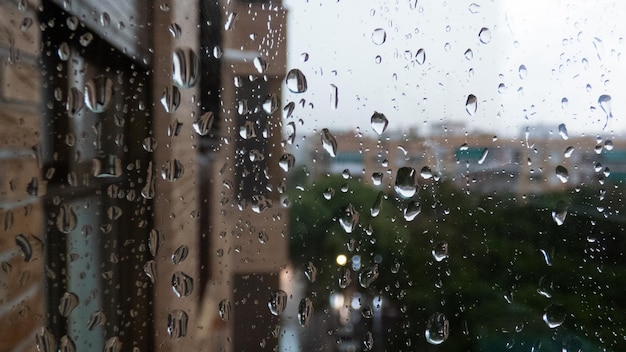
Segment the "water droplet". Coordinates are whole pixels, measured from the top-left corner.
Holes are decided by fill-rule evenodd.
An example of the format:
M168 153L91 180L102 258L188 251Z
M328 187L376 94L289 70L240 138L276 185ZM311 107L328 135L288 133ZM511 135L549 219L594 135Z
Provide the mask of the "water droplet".
M218 307L218 314L220 318L222 321L226 321L230 320L232 309L232 307L230 301L226 299L224 299L219 302Z
M429 166L425 166L421 169L420 174L420 176L425 179L429 179L433 177L433 175L432 171Z
M78 296L71 292L65 292L62 296L58 307L59 313L64 317L68 317L74 309L78 306L79 302Z
M270 115L274 113L279 107L279 100L277 95L275 94L269 94L266 98L262 105L263 110L268 114Z
M306 92L307 88L307 82L306 78L302 72L298 69L293 69L288 72L286 78L286 82L288 90L293 93L302 93Z
M598 103L604 112L606 116L606 121L604 127L605 129L608 123L609 119L613 117L611 109L611 96L609 95L601 95L598 99Z
M432 315L429 319L427 323L427 327L425 333L425 337L427 341L431 344L436 345L443 343L447 339L449 335L449 323L445 315L437 312Z
M543 321L547 324L549 328L556 328L562 325L566 318L567 314L564 307L559 304L552 304L547 307L543 316Z
M344 289L350 285L352 281L352 273L350 269L346 266L340 268L339 273L339 287L343 289Z
M563 183L565 183L567 182L569 178L569 174L567 168L561 165L558 165L556 168L556 175L559 180Z
M374 185L377 186L382 184L383 177L383 173L381 172L374 172L371 177Z
M281 156L279 160L279 165L281 169L285 172L288 172L295 164L295 158L293 154L286 153Z
M60 44L58 49L57 50L58 57L63 61L67 61L69 58L71 54L71 50L69 46L66 42L64 42Z
M74 31L78 28L79 22L78 18L75 16L71 16L66 19L67 28L73 31Z
M304 273L307 278L309 281L309 282L313 283L316 281L317 273L317 269L313 263L312 262L308 262L305 266L305 269Z
M322 145L324 150L332 157L336 157L337 151L337 147L338 149L337 143L334 137L327 128L322 129L321 137Z
M388 125L388 120L384 114L375 111L371 117L371 124L372 128L378 135L382 135L383 132L387 129Z
M545 262L547 266L552 266L551 258L549 252L544 249L540 249L540 251L542 254Z
M176 249L172 255L171 259L173 264L177 265L186 259L188 255L189 251L189 247L185 245L181 245Z
M111 101L113 94L113 81L104 75L98 75L89 81L85 86L84 102L90 110L96 113L100 113L106 110Z
M151 255L155 258L157 254L163 243L163 235L161 231L154 229L150 230L148 246L149 247Z
M415 201L410 201L412 202L409 202L404 210L404 217L406 221L413 221L421 212L421 208L419 202Z
M383 28L378 28L373 31L371 36L372 42L376 45L382 45L386 40L386 32Z
M173 310L168 314L167 331L170 337L175 338L180 338L186 336L187 332L188 318L188 314L181 310Z
M164 91L160 101L166 112L171 113L175 112L178 108L180 104L181 95L178 87L174 86L169 86L164 89Z
M365 352L366 351L370 351L373 349L374 343L373 335L369 330L365 335L363 342Z
M172 276L171 282L173 291L178 297L184 297L189 295L193 291L194 285L193 278L184 273L180 271L176 271Z
M266 71L268 67L268 64L266 60L261 57L258 56L253 59L253 64L255 68L260 74L264 74Z
M467 98L465 105L467 113L471 116L473 116L477 111L477 98L474 94L469 94Z
M193 128L197 134L203 136L207 135L210 131L213 125L215 118L213 112L208 111L197 118L193 123Z
M100 16L100 25L104 27L109 26L110 24L110 16L107 12L103 12Z
M303 327L307 327L309 325L311 318L313 314L313 303L307 296L300 301L298 308L298 320L299 324Z
M552 211L552 217L556 224L560 226L563 225L567 215L567 207L565 202L563 201L558 201L556 207L554 211Z
M90 33L88 32L79 37L79 41L80 45L84 47L86 47L91 43L93 39L93 35Z
M117 206L111 206L107 208L107 216L109 219L110 220L116 220L120 218L123 214L123 212L121 208Z
M179 24L175 23L171 23L168 27L168 29L170 33L174 39L178 39L181 37L182 31L182 30Z
M305 52L304 52L299 56L301 57L301 61L303 62L307 62L309 59L309 54Z
M188 47L177 48L173 53L172 58L172 78L174 83L181 88L189 88L195 85L199 76L199 59L194 50Z
M332 188L327 188L323 193L324 198L327 200L331 200L333 197L335 193L335 190Z
M222 57L223 53L221 46L217 45L216 44L213 48L212 53L214 58L219 59Z
M72 339L69 336L65 335L60 339L59 348L59 352L76 352L76 346Z
M489 148L484 148L480 157L477 163L482 165L486 159L488 155L489 150L487 149Z
M77 217L72 207L64 204L59 209L56 219L56 223L57 229L63 233L67 234L76 228L77 224Z
M370 209L370 213L372 217L374 217L378 216L382 208L383 201L384 197L384 192L380 191L377 196L371 208Z
M83 94L80 90L75 87L72 87L69 92L68 97L67 95L66 109L69 117L74 117L81 111L84 106L85 99Z
M239 17L240 16L236 13L232 12L228 14L225 24L224 28L228 31L231 31L235 29L237 21Z
M473 57L473 52L472 50L468 48L464 53L464 55L467 60L471 60Z
M567 100L569 99L565 97L561 99L561 105L562 109L565 109L568 105L569 101Z
M448 258L448 243L444 241L441 241L436 244L433 249L431 253L432 253L434 259L438 262L440 262L447 258Z
M156 282L157 278L156 261L154 260L148 260L144 265L143 269L145 273L151 281L152 285Z
M360 285L364 288L368 288L379 276L379 270L377 265L373 265L373 266L364 270L360 272L359 277L359 281Z
M103 326L106 322L106 317L103 311L99 310L91 314L87 324L88 330L92 330L96 327L99 326Z
M518 69L518 74L520 79L524 79L527 75L527 69L525 65L520 65Z
M332 110L336 110L338 106L338 87L334 84L330 84L330 106Z
M19 247L24 256L24 259L27 263L32 257L33 251L30 242L23 234L18 234L15 238L16 245Z
M411 167L400 167L397 171L394 189L399 196L405 199L411 198L415 194L417 189L416 185L416 171Z
M574 148L573 146L568 146L565 151L564 153L564 157L566 158L570 158L575 149Z
M36 345L37 351L46 352L56 352L57 350L56 341L54 336L49 330L43 327L36 333Z
M143 198L148 199L152 199L154 198L155 190L155 180L154 175L155 171L153 167L152 166L152 161L148 162L146 177L146 182L144 186L141 191L141 194Z
M469 12L473 14L476 14L480 12L480 5L479 5L475 3L471 3L468 8Z
M268 301L268 307L272 315L279 316L285 309L287 305L287 300L288 296L286 292L282 290L279 290L272 292Z
M415 60L417 64L421 65L425 63L426 58L425 49L421 48L416 52L415 56Z
M359 219L359 214L356 210L352 204L348 204L348 205L342 208L340 216L338 217L338 221L343 229L347 233L352 233L356 227L358 223Z
M484 27L480 29L479 34L479 38L480 42L484 44L488 44L491 40L491 33L489 29L485 27Z
M182 177L184 173L184 168L182 163L177 159L172 159L167 161L162 165L161 169L161 173L162 179L172 182L176 181Z
M565 124L561 123L563 124L559 124L558 129L559 134L563 140L567 140L569 138L567 129Z

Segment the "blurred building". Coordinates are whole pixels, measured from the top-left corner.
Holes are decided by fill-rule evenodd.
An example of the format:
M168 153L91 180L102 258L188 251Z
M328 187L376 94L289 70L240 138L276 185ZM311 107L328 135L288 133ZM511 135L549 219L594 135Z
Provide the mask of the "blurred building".
M270 293L280 288L279 274L287 264L286 212L279 204L284 175L277 164L282 152L279 114L275 114L285 70L285 12L277 2L213 2L170 4L162 1L44 0L0 2L0 60L0 102L1 136L0 215L4 225L0 237L0 298L3 323L0 327L0 351L33 350L36 341L40 351L74 347L78 350L272 350L278 345L277 320L266 307Z

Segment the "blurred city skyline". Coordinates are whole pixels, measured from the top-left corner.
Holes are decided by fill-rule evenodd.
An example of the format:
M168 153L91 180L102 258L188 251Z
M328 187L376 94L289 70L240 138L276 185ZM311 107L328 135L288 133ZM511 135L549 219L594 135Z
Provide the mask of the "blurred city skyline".
M624 44L622 34L626 32L626 25L618 18L626 9L623 3L599 4L581 4L573 2L545 3L539 1L495 3L468 1L462 6L414 1L386 2L340 1L336 3L290 0L283 4L288 11L288 68L300 68L307 78L308 91L298 94L285 91L283 106L292 101L297 105L292 117L303 120L298 134L328 128L340 131L356 130L374 135L369 120L374 111L384 113L389 119L389 131L406 131L409 127L421 134L439 133L432 126L465 124L468 132L479 131L505 137L522 137L527 127L545 126L555 131L564 122L572 135L600 135L608 139L624 132L623 113L626 108L617 94L626 87L626 73L620 62ZM599 103L600 96L611 96L610 112L605 112ZM470 114L466 106L471 94L476 97L476 111ZM338 99L331 98L336 90Z

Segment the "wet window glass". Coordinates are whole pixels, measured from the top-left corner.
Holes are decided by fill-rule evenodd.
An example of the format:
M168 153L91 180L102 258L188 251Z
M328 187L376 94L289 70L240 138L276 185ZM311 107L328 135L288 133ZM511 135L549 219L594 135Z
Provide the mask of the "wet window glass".
M0 0L0 351L416 351L618 351L626 349L624 282L626 149L623 97L626 73L623 63L626 6L620 2L386 1L255 0L179 2L164 0Z

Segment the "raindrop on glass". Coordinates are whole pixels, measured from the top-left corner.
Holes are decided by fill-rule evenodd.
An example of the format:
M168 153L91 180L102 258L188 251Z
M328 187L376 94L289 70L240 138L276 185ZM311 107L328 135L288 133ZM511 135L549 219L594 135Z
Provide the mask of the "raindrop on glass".
M76 352L76 346L72 339L69 336L65 335L60 339L59 344L59 352Z
M383 28L378 28L373 31L371 36L372 42L376 45L382 45L386 40L386 32Z
M417 52L415 56L415 59L418 64L421 65L425 63L426 57L425 50L422 48L420 48Z
M151 281L151 283L155 283L157 278L156 261L154 260L148 260L144 265L143 269L145 273Z
M566 318L567 314L564 307L559 304L550 304L546 309L542 317L543 321L546 323L549 328L556 328L562 325Z
M172 276L171 283L173 292L179 297L184 297L189 295L193 291L194 285L193 278L186 274L180 271L176 271Z
M476 95L470 94L467 98L465 105L467 113L471 116L473 116L477 111L477 107L478 103Z
M341 211L339 218L338 216L338 221L343 229L347 233L352 233L356 227L359 221L359 214L356 210L352 204L348 204L348 205L342 208Z
M313 314L313 303L307 296L300 301L298 308L298 320L299 324L303 327L307 327L309 325L311 318Z
M111 101L113 94L113 81L104 75L98 75L89 81L85 86L85 92L84 97L85 105L92 111L96 113L100 113L106 110Z
M489 29L485 27L483 27L479 32L479 38L480 42L484 44L488 44L491 40L491 33Z
M49 330L43 327L35 334L36 345L37 351L46 352L57 352L56 340L53 334Z
M380 191L377 196L371 208L370 209L370 213L372 217L374 217L378 216L381 210L383 202L384 196L384 192Z
M468 48L464 53L464 55L467 60L471 60L473 57L473 52L472 50Z
M334 137L326 127L322 131L321 136L321 140L323 148L331 157L336 157L337 151L337 147L338 149L337 143Z
M447 258L448 258L448 243L444 241L442 241L435 244L435 245L431 253L432 253L434 259L438 262L440 262Z
M556 224L560 226L563 225L567 215L567 207L565 202L563 201L558 201L556 207L552 212L552 217Z
M275 94L269 94L266 98L262 105L263 110L268 114L270 115L274 113L279 107L279 100L277 95Z
M88 321L87 326L88 330L92 330L96 327L99 326L103 326L106 322L106 318L105 313L100 310L98 310L91 314L91 315Z
M336 110L338 106L338 88L336 85L332 84L330 86L330 106L332 110Z
M340 268L339 273L339 280L338 278L340 288L344 289L350 285L352 281L352 273L350 269L346 266Z
M172 182L176 181L182 177L184 173L184 168L181 162L177 159L172 159L167 161L162 165L161 170L161 175L162 179Z
M371 124L372 128L378 135L382 135L387 128L389 123L388 120L384 114L375 111L371 117Z
M298 69L293 69L288 72L286 78L286 82L288 90L293 93L302 93L306 92L307 88L307 82L306 78L302 72Z
M468 8L468 9L471 14L475 14L480 12L480 5L479 5L475 3L471 3Z
M218 307L218 315L222 321L226 321L230 320L232 308L230 301L226 299L224 299L219 302Z
M604 127L605 129L607 125L610 118L612 118L611 103L611 96L609 95L601 95L598 99L598 103L603 111L604 111L606 117L606 121Z
M488 155L489 150L487 149L489 148L484 148L482 152L480 157L477 162L482 165L485 161Z
M565 124L561 123L563 124L559 124L558 128L558 132L561 137L563 140L567 140L569 138L567 129Z
M174 310L168 314L167 331L170 337L175 338L180 338L186 336L187 332L188 318L188 314L181 310Z
M57 50L58 57L63 61L67 61L69 59L71 52L69 45L65 42L64 42L60 44L58 49Z
M287 300L288 296L286 292L282 290L278 290L273 292L272 292L268 301L268 307L271 314L276 316L280 316L285 309L287 305Z
M189 251L189 247L185 245L180 245L174 252L171 257L171 260L174 265L178 265L179 264L187 258Z
M313 263L311 262L307 262L309 263L305 264L304 273L307 278L309 282L314 283L316 281L317 273L317 269Z
M69 117L74 117L81 111L84 106L85 99L83 94L77 87L72 87L69 92L67 98L66 107Z
M93 39L93 35L90 33L88 32L79 37L79 41L80 45L84 47L86 47L91 43Z
M208 111L197 118L193 123L193 128L197 134L203 136L207 135L210 131L214 122L215 117L212 111Z
M74 309L78 306L79 302L78 296L71 292L65 292L62 296L58 307L59 313L64 317L68 317Z
M57 229L63 233L67 234L76 228L77 224L77 217L72 207L67 205L62 205L59 209L56 219L56 223Z
M181 88L189 88L195 85L199 76L199 59L194 50L188 47L181 47L183 48L178 48L173 52L172 59L172 78L174 83Z
M570 158L575 149L574 148L573 146L568 146L565 151L564 153L564 157L566 158Z
M182 30L179 24L175 23L171 23L168 28L169 31L173 38L176 39L180 38L182 33Z
M16 245L19 247L21 251L24 256L24 259L27 263L32 257L33 251L30 242L23 234L18 234L15 238Z
M379 270L377 265L373 265L372 267L367 268L359 273L359 284L364 288L368 288L379 276Z
M402 198L406 199L410 198L415 194L417 189L416 185L416 171L411 167L400 167L397 171L394 189L398 195Z
M443 343L447 339L449 335L449 323L446 317L443 313L434 313L429 319L427 323L427 327L425 333L425 337L427 341L431 344L436 345Z
M228 15L224 26L225 30L230 31L234 30L236 26L236 23L239 17L237 13L232 12L228 14Z
M153 257L157 257L156 256L158 252L163 243L163 235L161 231L154 229L150 230L148 245L150 252Z
M569 174L567 168L561 165L558 165L555 170L557 178L563 183L565 183L567 182L569 178Z
M295 158L293 154L286 153L281 156L279 160L279 165L282 170L286 172L288 172L295 164Z
M410 201L404 210L404 217L406 221L412 221L420 214L421 210L421 208L419 202L415 201Z
M174 86L169 86L164 89L164 91L160 101L166 112L171 113L175 112L178 108L180 104L181 95L178 87Z
M261 57L258 56L253 59L253 64L255 68L260 74L264 74L266 71L268 67L268 64L266 60Z
M527 69L525 65L520 65L518 69L518 74L520 79L524 79L527 75Z

